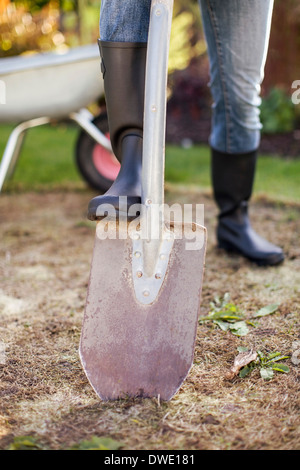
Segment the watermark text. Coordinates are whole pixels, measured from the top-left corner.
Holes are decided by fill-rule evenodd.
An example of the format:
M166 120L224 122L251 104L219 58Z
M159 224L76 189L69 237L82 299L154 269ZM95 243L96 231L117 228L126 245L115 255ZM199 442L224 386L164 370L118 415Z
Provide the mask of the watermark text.
M291 88L294 89L296 90L292 93L292 97L291 97L293 104L298 105L300 104L300 80L296 80L292 83Z
M125 239L129 238L133 240L137 239L137 233L139 239L148 241L161 239L162 234L162 227L170 231L175 239L185 239L185 250L197 250L203 248L204 236L204 204L182 204L175 203L171 205L165 204L135 204L129 207L127 205L127 200L126 196L120 196L119 201L118 210L113 206L109 204L105 204L99 205L96 215L98 221L96 231L97 237L102 240L109 239ZM120 230L120 224L127 229Z

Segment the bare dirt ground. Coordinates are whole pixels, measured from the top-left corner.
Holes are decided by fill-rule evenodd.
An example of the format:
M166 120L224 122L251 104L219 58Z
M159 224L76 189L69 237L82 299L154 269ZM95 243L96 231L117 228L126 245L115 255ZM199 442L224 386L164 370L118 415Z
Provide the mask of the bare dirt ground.
M214 234L216 209L210 195L170 189L167 193L167 202L205 203L205 221L209 237L201 309L202 315L207 315L214 297L229 292L232 300L248 318L261 307L275 303L281 304L275 313L258 319L247 335L238 337L210 322L199 324L194 365L180 390L170 402L160 402L156 399L130 399L104 403L98 399L88 382L80 364L78 350L95 230L95 225L85 220L86 205L92 195L89 191L15 194L3 194L0 199L1 235L0 258L1 281L0 292L0 450L11 448L19 436L30 436L41 449L69 449L94 436L114 439L114 444L124 449L247 450L300 449L299 408L299 365L290 358L300 356L299 306L300 294L300 205L275 204L262 200L255 201L252 206L254 225L259 232L284 248L286 255L285 263L276 268L259 268L235 255L229 255L216 248ZM226 379L239 345L268 353L278 351L290 357L284 362L290 369L289 373L275 373L273 379L265 381L256 369L245 378Z

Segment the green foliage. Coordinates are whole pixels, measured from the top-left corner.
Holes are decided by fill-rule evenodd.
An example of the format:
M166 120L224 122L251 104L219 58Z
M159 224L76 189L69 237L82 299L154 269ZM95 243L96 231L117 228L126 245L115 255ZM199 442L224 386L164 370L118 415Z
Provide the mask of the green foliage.
M109 437L100 437L94 436L88 440L83 440L73 446L72 446L70 450L117 450L123 447L123 444ZM18 436L13 439L11 444L9 445L8 450L47 450L39 443L35 437L29 436Z
M208 315L200 318L199 323L211 322L219 327L222 331L228 331L237 336L244 336L248 334L249 330L248 326L258 326L249 319L245 319L243 314L235 304L230 301L230 294L226 292L222 299L217 295L210 304L211 309ZM243 378L251 373L253 369L259 369L260 375L264 380L268 380L272 379L274 375L274 371L285 373L289 373L289 367L279 362L289 358L278 351L265 354L261 351L257 351L257 358L240 369L239 378ZM258 310L251 318L258 318L273 314L278 310L279 304L270 304ZM247 352L249 348L239 347L238 350L241 353Z
M269 95L262 99L261 107L260 108L261 112L260 116L263 127L262 133L269 134L289 132L294 129L296 113L295 110L295 106L292 102L290 97L282 89L274 87L270 92Z
M259 369L261 378L268 380L272 379L274 375L274 370L282 373L287 373L290 371L289 367L284 364L277 362L290 358L284 355L279 352L274 352L265 354L261 351L257 351L258 357L256 361L253 361L249 364L241 369L239 376L243 378L250 374L254 369Z
M51 0L12 0L12 3L15 3L16 6L23 6L27 7L30 12L35 12L40 10L47 5L53 1Z
M225 294L222 300L217 295L212 303L211 301L211 310L208 316L200 318L200 323L207 321L211 321L224 331L230 330L233 335L240 336L245 336L249 331L246 323L243 319L243 314L241 313L236 305L230 302L230 297L229 293L225 293Z
M14 56L31 51L47 51L55 49L63 45L65 40L61 32L58 31L59 27L59 18L58 11L54 6L50 8L50 5L44 5L43 8L33 8L34 2L17 2L19 3L9 5L11 12L7 15L3 15L0 25L0 57Z
M226 292L223 298L216 296L210 304L211 309L208 315L200 318L198 323L211 322L217 325L222 331L228 331L237 336L244 336L248 334L249 330L248 326L256 327L256 324L251 320L275 313L279 309L279 304L270 304L260 309L248 319L244 318L244 315L234 303L230 302L230 294Z
M42 450L42 445L38 444L36 438L35 438L31 436L17 436L19 437L15 437L13 441L10 445L8 449L9 450Z
M253 316L254 318L258 318L264 316L275 313L277 310L279 306L279 304L271 304L262 308L256 312Z
M42 52L54 50L62 52L68 48L92 42L96 43L99 33L99 22L100 0L41 0L37 1L29 0L17 0L9 4L8 9L9 14L3 14L0 23L0 57L8 57L30 52Z
M89 440L84 440L79 442L81 443L75 445L70 449L72 450L117 450L124 446L119 442L109 437L100 437L94 436Z
M201 29L199 21L199 16L198 5L196 11L194 5L188 3L183 7L178 10L175 7L173 17L170 42L169 67L168 68L170 75L176 70L181 70L187 68L191 60L202 55L206 52L206 43L203 36L201 33Z

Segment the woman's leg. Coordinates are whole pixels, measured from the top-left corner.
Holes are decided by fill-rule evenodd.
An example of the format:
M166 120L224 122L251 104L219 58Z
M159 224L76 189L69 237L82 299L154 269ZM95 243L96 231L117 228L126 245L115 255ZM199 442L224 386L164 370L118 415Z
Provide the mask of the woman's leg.
M90 201L88 209L88 218L92 220L101 218L100 207L104 204L112 206L117 211L129 210L130 206L141 203L141 177L144 98L146 52L151 0L102 0L100 16L100 39L99 43L101 59L101 68L103 76L110 135L113 151L121 163L121 169L115 181L105 194L94 198ZM127 207L123 207L125 195L127 199Z
M273 0L199 0L210 62L211 90L214 103L212 110L212 129L210 140L212 151L212 180L215 198L220 210L217 234L219 246L229 250L236 251L259 264L277 264L283 260L282 250L258 236L251 227L248 217L248 201L251 196L254 180L257 151L260 141L261 124L259 118L260 88L264 75L264 67L267 54L273 5Z
M147 42L151 1L152 0L102 0L101 4L100 19L100 37L102 41L131 42Z
M264 75L264 68L268 46L270 30L273 0L200 0L202 16L210 63L210 86L214 102L213 111L213 124L210 142L213 148L222 152L231 153L245 153L257 149L260 139L261 124L259 118L260 88Z

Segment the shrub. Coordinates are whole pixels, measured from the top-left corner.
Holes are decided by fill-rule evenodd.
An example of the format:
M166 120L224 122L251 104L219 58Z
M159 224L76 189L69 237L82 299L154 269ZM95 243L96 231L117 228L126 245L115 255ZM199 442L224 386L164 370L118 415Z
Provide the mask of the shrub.
M260 119L263 125L263 129L262 132L266 134L282 133L294 131L295 123L296 116L295 107L290 98L284 90L274 87L267 96L262 99Z

